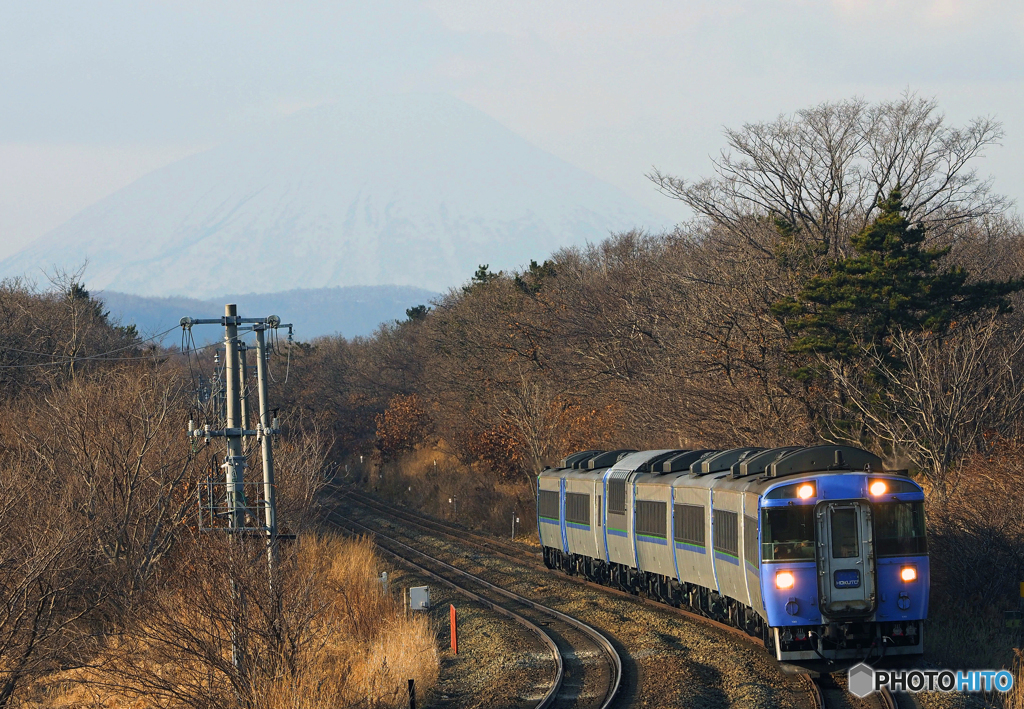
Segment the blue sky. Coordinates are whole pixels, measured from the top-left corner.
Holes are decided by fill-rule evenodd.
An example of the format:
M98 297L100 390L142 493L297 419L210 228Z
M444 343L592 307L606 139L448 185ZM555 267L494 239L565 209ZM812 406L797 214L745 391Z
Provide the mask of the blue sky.
M980 0L718 0L714 2L604 1L381 0L320 2L83 0L79 2L3 1L0 14L0 259L64 221L82 208L157 167L308 106L337 101L356 101L368 91L433 91L453 94L476 106L536 144L618 186L649 207L678 220L687 216L680 206L657 194L643 176L653 166L683 177L705 176L722 145L721 127L763 120L826 100L858 96L871 100L893 98L908 89L936 98L950 120L959 124L976 115L994 115L1004 123L1006 138L977 167L995 178L995 189L1018 199L1024 197L1024 56L1024 3Z

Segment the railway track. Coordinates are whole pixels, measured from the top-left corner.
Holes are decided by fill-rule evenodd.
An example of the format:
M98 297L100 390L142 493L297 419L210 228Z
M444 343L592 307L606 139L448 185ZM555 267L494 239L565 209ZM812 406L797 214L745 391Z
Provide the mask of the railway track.
M455 540L460 548L468 547L485 553L488 557L495 556L507 559L519 566L526 566L539 572L545 577L550 577L552 572L540 561L539 554L520 545L499 540L434 520L413 512L381 503L374 498L352 489L335 486L333 491L339 498L377 515L383 520L399 521L403 527L409 527L433 535ZM685 610L587 581L579 577L572 577L559 574L557 579L577 586L594 589L603 594L625 600L632 604L651 608L662 614L673 614L697 621L733 641L738 641L751 647L761 654L765 652L761 642L738 629ZM821 696L814 684L807 675L790 680L795 692L810 696L812 706L823 707L828 705L813 702L815 696ZM807 698L797 704L807 706Z
M539 554L527 552L519 547L488 537L428 519L418 514L386 506L369 496L351 489L334 488L350 499L379 513L400 519L407 524L425 531L430 531L457 538L459 542L531 567L546 574L554 573L539 560ZM637 603L648 605L661 611L685 617L716 629L732 638L764 650L762 642L739 629L699 614L607 586L592 582L580 577L560 575L561 579L575 584L593 588L605 593Z
M373 534L376 545L386 553L418 571L447 585L479 603L514 620L530 630L546 645L553 658L554 670L549 688L535 705L536 709L562 707L607 709L613 704L621 688L623 670L621 658L610 641L596 629L570 616L509 591L410 546L399 540L372 529L331 510L328 514L329 522L354 534Z
M487 550L508 558L527 562L538 568L545 568L540 561L539 553L526 550L520 545L498 539L494 537L478 534L465 529L431 519L420 514L383 504L371 496L354 489L333 485L333 491L381 513L386 513L404 521L415 527L447 535L457 534L463 542L482 550Z
M808 676L811 686L815 709L837 709L841 708L864 709L900 709L901 705L896 696L886 688L863 699L858 699L847 691L845 684L845 678L839 673L829 675L823 675L815 677ZM907 708L916 707L916 704L905 699L903 703Z

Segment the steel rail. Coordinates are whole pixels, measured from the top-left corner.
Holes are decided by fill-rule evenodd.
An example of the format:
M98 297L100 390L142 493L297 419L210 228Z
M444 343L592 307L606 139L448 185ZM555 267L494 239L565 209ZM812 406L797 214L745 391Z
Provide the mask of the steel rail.
M899 705L894 694L887 688L882 688L876 695L878 701L883 709L898 709Z
M333 482L334 490L365 505L387 513L404 519L415 525L425 529L435 529L449 535L455 533L476 538L479 542L469 542L474 546L494 551L507 557L514 556L520 559L527 559L535 564L538 553L532 553L512 543L492 537L487 537L447 523L431 519L417 513L386 506L372 496L350 487L345 487Z
M486 587L501 595L558 619L573 627L587 636L599 647L603 650L608 659L612 672L611 682L600 709L607 709L615 699L621 686L622 674L622 659L609 640L601 633L592 627L573 617L514 593L429 555L387 535L375 531L359 523L344 517L336 512L329 513L344 520L349 524L356 526L377 537L382 538L410 552L428 559L454 573ZM539 704L538 708L549 706L554 699L558 687L553 687L549 698ZM562 660L559 652L559 673L558 684L561 685L562 669ZM430 575L435 578L441 578L435 574ZM401 557L392 551L392 555Z
M381 551L397 560L401 564L440 583L494 611L511 619L529 629L549 648L556 666L555 678L535 709L546 709L550 706L562 684L564 676L564 661L562 655L553 639L537 625L515 612L498 605L443 577L399 554L382 546L376 545ZM328 512L328 519L333 525L354 534L347 524L353 524L376 536L380 536L364 526L347 519L334 512ZM340 517L346 522L339 522L331 519L332 516Z
M809 686L809 692L811 696L812 704L813 709L825 709L824 694L816 679L812 675L808 674L804 675Z
M831 692L841 691L844 696L844 704L848 705L852 702L854 706L875 703L883 709L899 709L899 703L896 697L888 688L884 688L862 699L858 699L835 686L830 688ZM826 695L821 686L822 676L807 675L810 685L814 709L826 709L827 704L825 700Z

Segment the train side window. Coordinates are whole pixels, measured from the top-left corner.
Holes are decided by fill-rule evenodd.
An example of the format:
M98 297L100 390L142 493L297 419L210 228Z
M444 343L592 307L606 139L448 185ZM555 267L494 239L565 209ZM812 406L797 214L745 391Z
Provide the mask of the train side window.
M590 496L586 494L566 492L565 513L566 521L579 525L590 526Z
M815 529L812 505L772 507L762 510L762 561L811 560L815 559Z
M738 543L738 516L735 512L713 509L713 544L714 550L738 558L739 554Z
M706 520L704 507L700 505L676 504L674 512L674 541L700 547L705 547L705 526Z
M662 539L666 538L667 517L666 512L666 503L658 501L646 501L642 500L636 502L636 512L635 527L637 535L653 537Z
M597 499L597 526L602 526L603 509L602 508L602 496L598 494Z
M626 515L625 479L610 479L607 484L608 492L608 512L611 514L617 514Z
M859 550L857 509L850 507L833 509L831 513L831 536L832 558L854 558L860 555Z
M755 567L759 566L760 555L758 553L758 540L757 519L748 515L744 515L744 556L747 562Z
M558 521L560 517L559 510L559 493L556 491L540 490L539 493L539 513L540 517L553 520Z

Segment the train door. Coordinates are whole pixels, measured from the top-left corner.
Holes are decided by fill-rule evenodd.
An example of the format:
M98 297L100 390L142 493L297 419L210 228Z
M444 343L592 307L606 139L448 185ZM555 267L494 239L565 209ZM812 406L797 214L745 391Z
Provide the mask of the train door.
M570 553L567 534L565 510L566 504L566 477L561 477L559 481L559 509L560 529L563 548L563 552L567 555Z
M871 509L870 504L854 501L820 502L816 508L817 535L818 541L817 554L820 603L821 611L831 617L860 616L872 613L876 606L876 584Z

